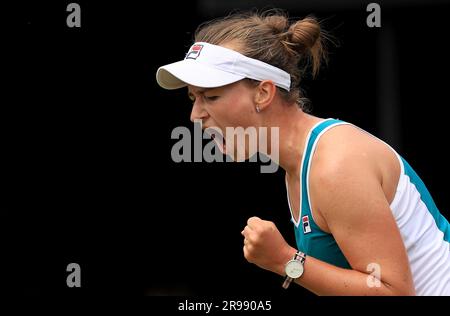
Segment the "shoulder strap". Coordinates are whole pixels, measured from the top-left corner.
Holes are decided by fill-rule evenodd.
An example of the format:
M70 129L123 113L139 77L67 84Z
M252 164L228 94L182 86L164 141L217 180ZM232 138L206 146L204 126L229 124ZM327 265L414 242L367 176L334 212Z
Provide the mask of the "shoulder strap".
M304 154L301 173L301 181L302 195L301 199L302 203L301 207L302 213L302 217L308 215L312 219L310 204L309 191L309 173L313 154L314 154L318 141L323 134L330 129L335 126L349 124L349 123L336 119L328 119L316 125L310 133L306 149L305 148Z

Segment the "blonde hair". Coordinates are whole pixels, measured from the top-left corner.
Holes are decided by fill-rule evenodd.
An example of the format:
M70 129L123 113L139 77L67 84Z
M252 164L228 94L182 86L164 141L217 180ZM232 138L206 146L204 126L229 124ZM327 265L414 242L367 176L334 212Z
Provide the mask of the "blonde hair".
M236 50L248 57L260 60L288 72L291 76L291 92L279 89L278 90L287 102L298 102L303 109L305 99L300 87L300 81L310 70L313 77L317 75L323 61L326 61L326 52L324 40L327 38L317 19L311 16L295 21L290 21L285 12L278 10L271 10L261 13L256 12L236 13L223 18L207 22L199 26L195 34L195 40L217 45L223 45L230 43L236 46Z

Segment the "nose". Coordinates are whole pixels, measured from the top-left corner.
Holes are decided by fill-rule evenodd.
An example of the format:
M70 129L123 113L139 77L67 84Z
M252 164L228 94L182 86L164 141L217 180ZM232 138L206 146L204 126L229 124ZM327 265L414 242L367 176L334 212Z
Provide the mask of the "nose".
M198 100L196 100L193 105L190 117L191 122L193 122L196 120L203 120L209 117L209 115L208 113L200 103Z

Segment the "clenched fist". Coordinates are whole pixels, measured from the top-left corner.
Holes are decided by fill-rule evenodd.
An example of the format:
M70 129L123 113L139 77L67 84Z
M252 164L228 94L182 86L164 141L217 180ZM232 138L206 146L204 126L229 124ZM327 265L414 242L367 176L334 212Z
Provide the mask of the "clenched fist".
M241 233L244 237L244 245L243 250L246 260L262 268L279 274L284 276L284 267L287 261L291 260L295 253L295 249L289 246L273 222L263 220L257 217L252 217L247 220L247 225Z

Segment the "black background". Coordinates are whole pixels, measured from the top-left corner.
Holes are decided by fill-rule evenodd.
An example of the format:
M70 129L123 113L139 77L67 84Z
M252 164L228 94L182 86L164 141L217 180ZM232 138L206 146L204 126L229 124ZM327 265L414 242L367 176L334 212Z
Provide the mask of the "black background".
M275 222L291 245L295 245L281 169L276 174L261 174L255 163L173 163L169 152L175 141L169 138L174 127L181 126L192 128L189 118L191 106L185 90L166 91L156 86L155 73L159 66L182 59L193 38L193 33L198 24L236 9L281 7L299 18L313 12L341 43L332 49L329 65L315 81L305 80L304 87L313 104L313 114L323 117L335 117L354 123L376 135L383 135L383 122L377 109L380 102L380 82L392 79L380 77L380 38L389 25L394 35L396 104L398 112L396 147L416 170L427 185L442 213L449 217L450 202L447 192L447 124L446 111L450 64L445 42L449 31L447 19L450 6L438 1L399 1L395 5L382 3L382 28L368 28L366 22L368 1L344 5L304 5L300 8L292 1L265 1L231 6L208 14L197 1L136 2L80 1L82 25L79 29L66 27L68 1L50 2L25 1L3 11L8 18L5 66L8 75L1 108L2 134L2 204L0 228L3 248L1 288L9 293L42 294L208 295L276 295L284 293L281 278L247 263L243 257L241 232L248 218L255 215ZM72 262L80 263L82 271L82 288L70 290L66 285L66 265ZM294 285L287 293L297 296L312 296L306 290Z

